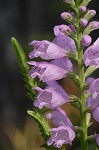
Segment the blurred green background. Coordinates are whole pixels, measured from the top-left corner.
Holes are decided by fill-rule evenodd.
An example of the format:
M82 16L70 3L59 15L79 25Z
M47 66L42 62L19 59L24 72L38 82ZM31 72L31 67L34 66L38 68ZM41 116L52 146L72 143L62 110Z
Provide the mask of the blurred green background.
M13 48L12 48L10 40L12 36L16 38L21 44L25 50L27 54L32 50L32 47L28 46L28 43L35 39L36 40L41 40L46 39L51 41L54 37L53 31L53 27L56 25L65 23L60 17L61 12L65 11L68 9L64 3L60 0L4 0L0 0L0 150L39 150L40 145L43 143L43 139L40 137L40 133L36 130L38 129L37 124L32 118L28 116L26 112L28 107L29 109L32 105L32 103L26 96L26 90L20 74L19 75L15 54ZM79 124L79 113L76 109L68 105L63 106L63 108L67 113L71 120L75 125ZM68 93L68 94L72 94L79 95L78 90L71 80L63 79L65 80L60 81L64 88ZM90 3L89 8L97 10L97 15L95 19L98 20L99 18L99 9L98 0L95 0ZM93 126L89 130L90 134L95 132L96 130L99 134L99 124L94 121ZM79 142L76 138L73 144L73 148L67 146L67 149L76 150L80 150L79 145L80 146ZM99 31L95 31L95 32L91 34L93 38L93 42L99 35ZM99 70L92 75L95 77L99 77ZM96 148L91 145L89 149L93 150ZM74 63L74 70L77 71L76 65Z

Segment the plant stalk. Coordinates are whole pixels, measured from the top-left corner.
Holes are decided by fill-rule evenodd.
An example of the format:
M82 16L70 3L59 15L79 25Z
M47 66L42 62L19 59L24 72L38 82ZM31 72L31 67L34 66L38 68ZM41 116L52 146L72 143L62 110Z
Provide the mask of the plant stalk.
M80 92L81 107L80 112L80 121L82 129L81 140L81 150L88 150L87 134L87 128L88 130L87 123L87 113L85 113L86 107L86 102L85 91L83 87L84 87L85 83L85 78L84 74L85 74L84 70L83 57L83 48L81 47L82 33L80 30L80 22L79 24L80 20L79 13L77 10L76 14L77 24L76 23L77 36L77 40L76 44L78 53L78 62L79 72L79 76L80 88L79 86ZM76 9L79 10L79 7Z

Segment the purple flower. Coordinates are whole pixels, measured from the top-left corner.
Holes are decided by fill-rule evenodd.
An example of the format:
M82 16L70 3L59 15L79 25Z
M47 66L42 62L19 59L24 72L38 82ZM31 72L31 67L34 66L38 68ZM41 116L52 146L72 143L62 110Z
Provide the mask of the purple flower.
M71 146L73 139L74 141L75 135L75 133L70 127L66 126L61 126L57 128L52 128L51 131L52 131L52 135L48 141L47 142L48 146L49 145L55 144L53 145L58 148L62 147L63 144L70 144Z
M59 30L59 26L55 26L54 29L54 34L58 37L54 38L55 39L51 42L50 42L46 40L41 41L37 41L35 40L30 43L30 46L31 44L34 48L34 49L29 55L29 56L31 59L37 57L41 57L43 59L47 60L60 58L66 56L67 53L75 51L76 48L75 43L72 39L68 37L63 33ZM72 29L75 30L73 27L72 25Z
M51 112L47 114L46 115L47 120L48 119L52 119L54 125L58 126L56 127L63 126L68 126L72 128L73 128L73 126L71 122L65 112L65 111L60 108L55 109L57 110Z
M40 109L44 107L44 106L50 108L56 108L62 105L68 101L68 96L66 92L64 90L61 85L60 86L57 82L53 81L55 82L48 82L46 88L44 90L38 87L34 89L37 90L38 94L37 100L33 103L34 105L35 106L39 108Z
M61 25L56 25L53 30L54 30L55 37L56 36L60 36L65 34L63 33L59 30L59 26Z
M98 78L94 80L90 86L89 90L91 91L93 98L97 98L98 95L99 97L99 78Z
M29 55L30 58L41 57L41 58L46 60L55 59L62 57L66 55L66 50L59 46L54 43L50 42L46 40L42 40L44 41L33 41L29 44L35 47L34 48L34 49Z
M99 78L95 80L91 83L91 84L89 88L89 92L93 93L92 94L92 96L87 99L87 104L86 102L87 107L91 107L92 109L92 114L94 119L98 122L99 122L99 114L98 116L99 112Z
M99 101L98 103L98 108L97 106L94 110L93 108L92 114L94 119L98 122L99 122ZM98 102L99 100L99 96L97 100Z
M92 103L93 99L92 96L88 98L86 102L86 106L89 107L93 106L92 105ZM86 82L90 87L91 84L94 80L94 78L90 77L89 76L86 80ZM90 92L89 89L85 91L86 94Z
M37 77L36 76L41 80L44 82L52 81L61 79L65 77L67 73L72 71L72 64L70 60L66 57L61 57L63 58L56 59L51 61L50 63L46 62L41 62L31 61L27 63L33 66L34 66L30 71L30 76L33 78Z
M94 65L99 66L99 37L92 46L91 46L85 51L84 56L84 62L86 66Z
M85 19L81 19L80 22L80 23L82 27L86 27L88 23L89 22Z
M85 35L82 37L82 41L81 41L83 46L89 46L91 43L92 39L89 35Z
M59 30L59 26L60 25L54 27L54 33L56 36L53 41L53 43L54 43L64 49L65 49L66 54L67 53L71 52L75 52L76 48L76 46L74 40L73 40L67 36ZM73 26L72 29L74 30ZM71 29L71 26L70 27Z
M96 140L96 142L99 147L99 134L96 134L96 138L95 136Z

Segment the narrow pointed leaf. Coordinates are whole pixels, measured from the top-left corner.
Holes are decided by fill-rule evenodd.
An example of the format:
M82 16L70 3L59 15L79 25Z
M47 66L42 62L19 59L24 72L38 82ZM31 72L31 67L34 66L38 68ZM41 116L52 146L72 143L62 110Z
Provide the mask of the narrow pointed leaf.
M25 83L25 87L26 87L28 91L28 95L30 99L34 100L35 92L34 90L33 92L33 89L36 85L37 84L34 78L33 80L29 75L29 72L30 68L28 64L27 63L28 60L24 51L21 46L15 38L11 38L11 42L15 50L16 54L16 56L20 72L22 75L22 77Z

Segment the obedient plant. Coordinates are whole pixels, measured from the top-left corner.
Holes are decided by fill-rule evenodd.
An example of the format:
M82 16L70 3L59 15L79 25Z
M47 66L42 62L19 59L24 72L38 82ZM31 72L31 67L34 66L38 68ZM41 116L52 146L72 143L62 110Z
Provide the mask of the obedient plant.
M22 48L15 38L12 38L12 43L16 50L17 54L18 63L25 82L25 85L28 91L28 96L33 102L33 109L27 111L38 123L41 134L45 141L42 146L49 150L65 150L65 144L72 145L73 139L74 141L76 136L81 141L81 150L88 150L90 140L96 144L96 149L99 149L99 134L93 133L93 135L88 135L88 130L92 123L90 120L92 115L95 120L99 123L99 79L94 79L93 77L89 77L95 70L99 68L99 38L92 44L92 39L89 34L94 30L99 28L99 22L95 21L89 22L96 14L96 10L88 10L87 6L91 0L64 0L65 4L69 6L71 11L61 13L61 18L69 23L68 25L64 24L54 26L54 32L55 38L51 41L43 40L41 41L33 40L29 45L33 47L33 51L29 53L29 57L26 56ZM78 98L74 95L68 95L62 87L58 82L61 78L62 79L66 77L70 78L78 86L80 95ZM65 111L60 107L63 105L69 103L78 109L80 113L80 126L74 126L68 117ZM72 59L77 63L78 67L78 75L73 70L73 65L71 59ZM49 118L55 127L51 129L48 123Z

